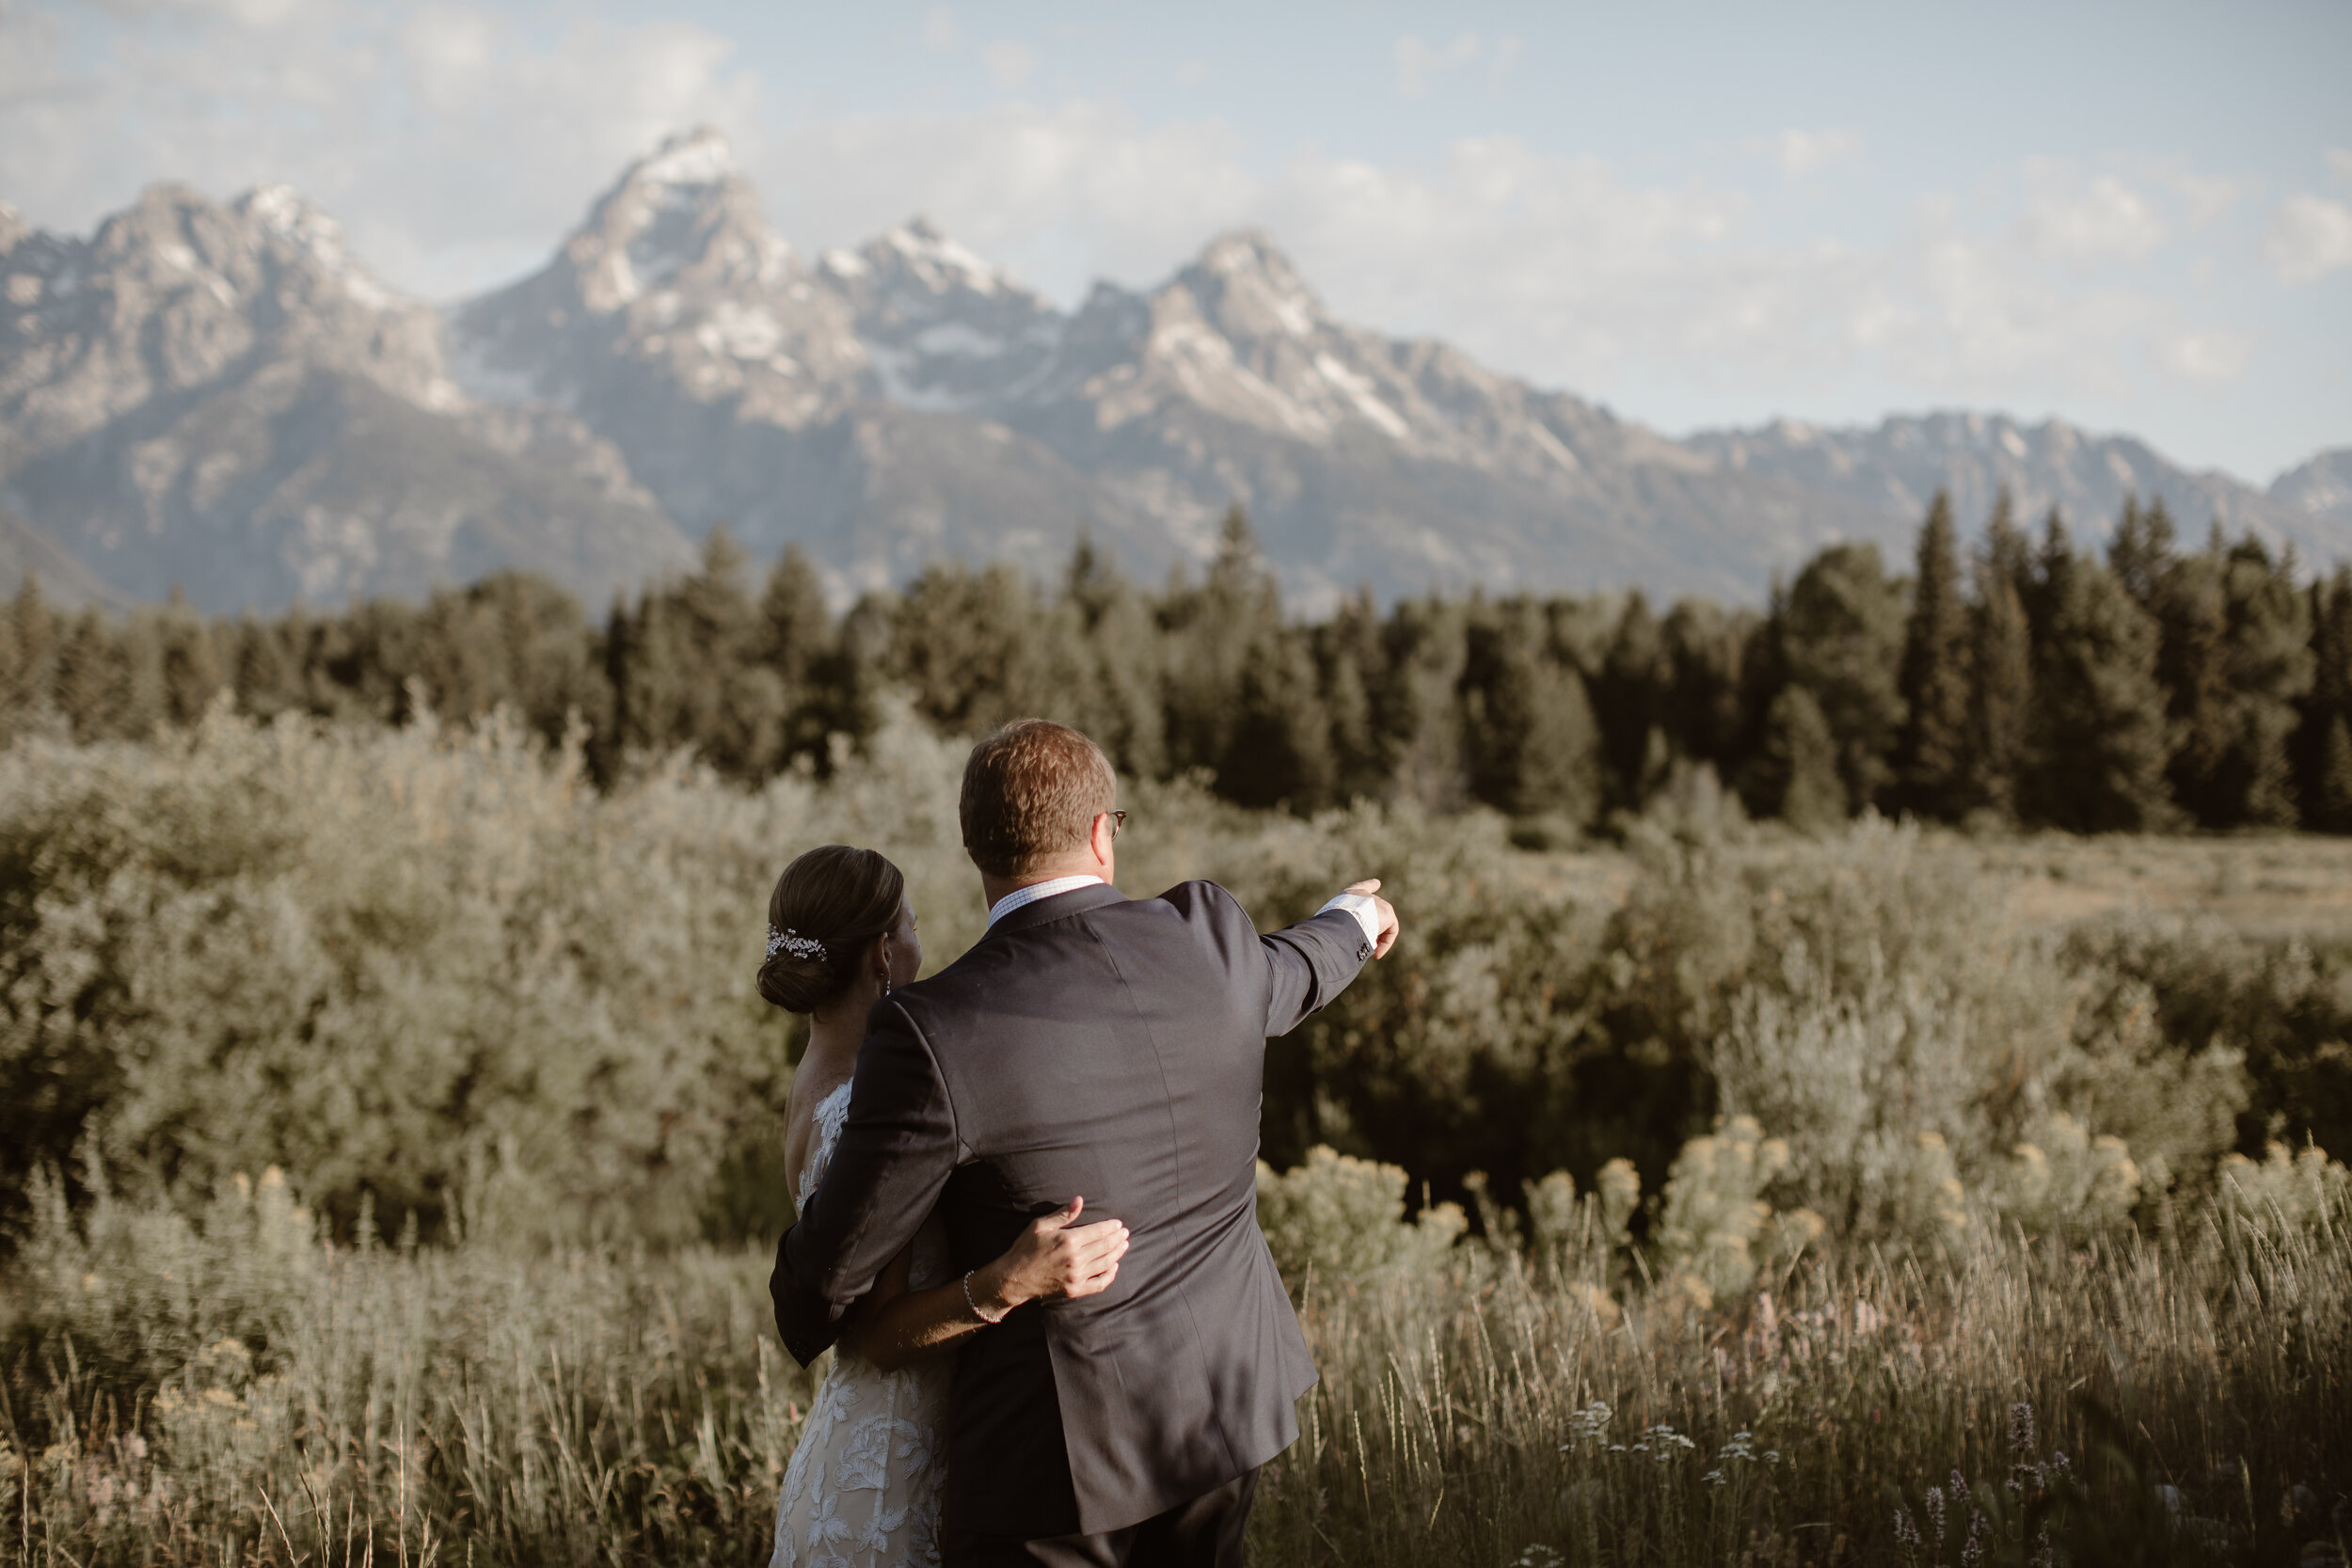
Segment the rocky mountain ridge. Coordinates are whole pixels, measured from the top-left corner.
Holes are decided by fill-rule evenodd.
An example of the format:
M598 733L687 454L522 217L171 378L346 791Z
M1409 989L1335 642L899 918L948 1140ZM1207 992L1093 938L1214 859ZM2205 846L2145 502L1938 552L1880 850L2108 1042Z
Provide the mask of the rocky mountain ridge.
M1264 234L1226 233L1154 290L1104 285L1064 312L917 219L856 249L806 257L771 232L723 139L706 131L674 138L627 170L538 273L440 313L394 294L348 255L330 219L280 187L217 206L184 189L158 186L85 242L36 232L0 208L0 502L125 597L158 598L175 583L213 610L421 590L508 565L542 571L593 600L690 559L691 542L723 522L760 558L803 543L840 597L898 582L933 559L1006 560L1041 576L1058 570L1078 530L1147 576L1206 559L1226 507L1245 504L1294 603L1311 610L1364 583L1385 597L1436 588L1646 589L1748 597L1831 538L1871 538L1899 552L1938 485L1976 522L2004 484L2028 517L2054 503L2095 537L2130 492L2163 496L2187 527L2251 528L2322 562L2352 551L2345 475L2320 460L2282 495L2178 468L2136 441L1982 415L1937 415L1834 432L1790 423L1672 440L1569 393L1538 390L1434 340L1397 340L1337 319Z

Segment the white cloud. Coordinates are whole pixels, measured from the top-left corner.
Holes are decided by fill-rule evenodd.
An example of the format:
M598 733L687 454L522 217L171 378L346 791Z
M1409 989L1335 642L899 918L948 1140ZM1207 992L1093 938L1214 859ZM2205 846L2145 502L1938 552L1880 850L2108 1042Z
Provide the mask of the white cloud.
M935 50L946 50L953 47L959 40L959 29L952 8L943 4L930 8L925 16L922 36L925 45Z
M1397 93L1409 100L1426 96L1432 76L1473 62L1481 54L1481 40L1476 34L1463 34L1442 46L1431 45L1415 35L1406 34L1397 39L1392 46ZM1509 47L1502 68L1507 70L1517 55L1517 40L1505 40Z
M379 7L358 0L227 0L123 12L108 48L93 56L67 48L65 33L46 12L0 9L0 190L43 223L82 230L154 181L180 180L220 197L271 180L292 182L342 217L355 251L402 285L430 294L477 283L487 267L513 270L544 257L551 236L579 218L582 198L667 132L697 122L746 123L757 83L732 67L729 40L691 24L663 21L626 26L581 19L541 40L495 14L438 2Z
M2330 149L2327 154L2327 161L2331 170L2341 178L2352 180L2352 149Z
M1457 140L1433 167L1394 166L1303 151L1272 174L1251 172L1239 137L1216 121L1146 129L1111 104L1008 107L975 116L862 120L796 132L763 148L756 167L771 206L794 238L827 244L860 238L918 208L1015 275L1069 302L1098 276L1154 284L1223 228L1251 223L1267 229L1343 316L1394 332L1430 332L1541 383L1603 392L1636 376L1787 396L1793 386L1865 372L1934 398L2010 400L2087 390L2129 395L2153 377L2193 385L2234 378L2246 369L2252 346L2158 293L2083 283L2067 266L2052 267L2036 244L2108 256L2130 251L2114 235L2031 226L2000 214L1964 218L1955 203L1928 203L1884 245L1767 243L1756 197L1724 183L1644 182L1599 158L1549 156L1509 137ZM2075 193L2091 213L2130 208L2093 184Z
M2167 174L2166 179L2184 206L2188 226L2193 229L2201 229L2225 215L2235 204L2243 190L2240 182L2225 177L2203 175L2184 169L2176 169Z
M2080 267L2146 259L2165 238L2165 230L2153 203L2112 173L2096 176L2085 187L2065 164L2036 159L2028 164L2026 174L2030 193L2021 225L2026 243L2039 256Z
M1833 164L1857 158L1863 146L1859 135L1848 130L1811 131L1789 128L1770 138L1760 138L1747 144L1747 151L1769 153L1786 177L1798 178Z
M2255 342L2249 334L2221 331L2185 330L2156 337L2151 344L2155 359L2177 378L2186 382L2223 385L2236 381L2250 365Z
M982 50L982 61L994 86L1001 91L1013 92L1025 85L1033 73L1038 63L1035 51L1027 45L1012 41L996 41Z
M1262 182L1242 172L1244 147L1230 129L1213 120L1146 129L1114 105L1073 103L1048 109L1009 103L978 115L862 118L792 129L749 141L740 149L774 223L803 245L854 244L919 211L1028 283L1067 300L1080 295L1095 277L1154 278L1220 227L1251 220Z
M2284 283L2310 283L2332 272L2352 265L2352 205L2307 193L2288 198L2278 211L2264 244L2263 253Z

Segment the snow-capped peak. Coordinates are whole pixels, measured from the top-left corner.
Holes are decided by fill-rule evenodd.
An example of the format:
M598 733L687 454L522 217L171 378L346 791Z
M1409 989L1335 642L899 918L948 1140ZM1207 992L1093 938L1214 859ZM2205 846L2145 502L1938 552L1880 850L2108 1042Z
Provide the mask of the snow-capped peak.
M566 244L566 255L580 276L581 301L592 313L606 314L662 289L689 265L714 265L731 277L772 286L788 272L789 248L766 230L749 183L739 171L724 136L707 127L672 136L628 168L595 204L583 225Z
M338 282L354 300L371 309L385 309L400 303L396 295L378 281L347 252L340 224L289 185L272 182L251 189L234 202L232 210L259 225L262 230L288 245Z
M959 285L982 294L995 294L1003 284L996 271L978 256L946 236L926 218L919 215L887 231L870 249L895 254L902 265L929 287L939 293Z
M1225 329L1248 336L1280 334L1303 338L1312 333L1323 316L1319 301L1289 261L1262 230L1238 229L1216 237L1188 271L1196 291L1211 296L1203 300Z
M717 185L738 170L728 139L714 128L704 126L667 137L654 151L637 163L623 176L623 184L679 186Z
M1203 249L1199 263L1203 270L1227 277L1251 272L1278 274L1287 282L1297 283L1295 271L1267 235L1256 229L1241 229L1219 234Z

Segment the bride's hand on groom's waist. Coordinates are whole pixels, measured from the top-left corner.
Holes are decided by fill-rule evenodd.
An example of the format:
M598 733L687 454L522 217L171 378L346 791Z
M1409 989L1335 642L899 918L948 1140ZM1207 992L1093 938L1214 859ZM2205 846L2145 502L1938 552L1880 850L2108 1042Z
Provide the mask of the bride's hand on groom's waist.
M1129 1232L1121 1221L1105 1220L1081 1226L1075 1223L1085 1207L1082 1196L1061 1209L1035 1219L1002 1257L972 1274L969 1283L977 1308L992 1322L1030 1300L1090 1296L1107 1289L1117 1276L1119 1261L1129 1246Z

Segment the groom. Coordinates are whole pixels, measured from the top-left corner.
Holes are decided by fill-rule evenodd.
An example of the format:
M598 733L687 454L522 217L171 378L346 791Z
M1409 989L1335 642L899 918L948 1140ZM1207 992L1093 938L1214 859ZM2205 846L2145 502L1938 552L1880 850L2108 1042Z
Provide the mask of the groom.
M803 1366L834 1340L841 1317L936 1210L960 1270L996 1258L1035 1217L1083 1196L1087 1220L1121 1219L1133 1237L1115 1283L1098 1296L1026 1304L965 1344L956 1367L945 1495L945 1560L952 1568L1026 1563L1238 1565L1258 1468L1296 1438L1295 1402L1317 1376L1254 1214L1254 1175L1264 1043L1327 1004L1397 937L1396 914L1366 881L1302 923L1263 938L1230 894L1205 881L1131 902L1111 886L1119 825L1113 769L1092 741L1061 724L1023 719L988 736L973 752L961 784L961 832L991 907L987 933L942 974L889 993L870 1013L848 1116L828 1172L782 1242L771 1288L783 1340Z

